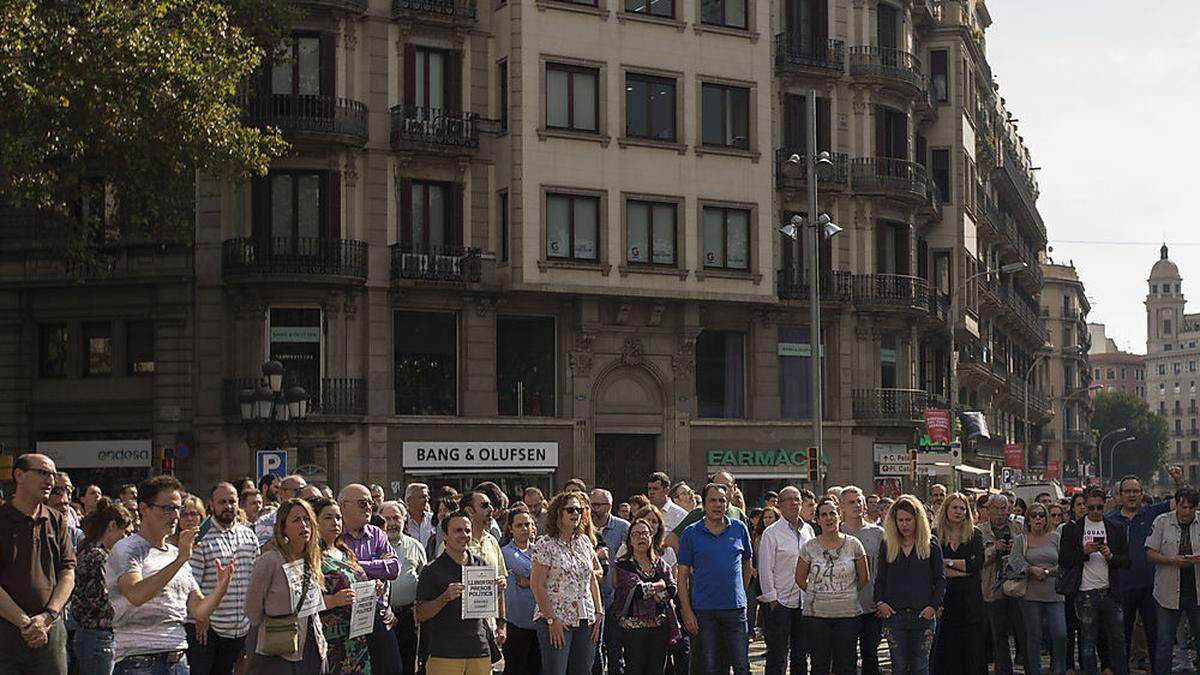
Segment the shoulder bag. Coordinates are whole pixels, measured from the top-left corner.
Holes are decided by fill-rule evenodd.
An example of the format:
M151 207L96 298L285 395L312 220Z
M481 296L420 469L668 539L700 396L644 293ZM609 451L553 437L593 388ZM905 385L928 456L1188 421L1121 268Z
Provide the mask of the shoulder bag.
M1026 569L1015 569L1010 563L1006 562L1004 566L1005 574L1001 586L1001 590L1004 595L1011 598L1022 598L1026 595L1028 578L1028 565L1026 561ZM1027 555L1027 536L1021 536L1022 548L1022 556Z
M292 613L280 616L266 616L260 630L256 650L261 654L271 656L281 656L293 654L299 650L299 627L298 612L305 600L309 591L312 578L312 571L307 561L304 568L304 579L300 596Z

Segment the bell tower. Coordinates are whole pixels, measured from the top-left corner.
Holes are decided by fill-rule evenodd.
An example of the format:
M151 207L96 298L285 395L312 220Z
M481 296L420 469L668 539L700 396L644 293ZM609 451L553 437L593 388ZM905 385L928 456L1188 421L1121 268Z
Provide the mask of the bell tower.
M1169 259L1168 246L1164 243L1160 249L1160 259L1153 265L1148 281L1147 295L1145 302L1147 314L1147 355L1171 350L1171 345L1177 342L1177 336L1182 330L1185 306L1185 299L1182 292L1182 281L1177 265Z

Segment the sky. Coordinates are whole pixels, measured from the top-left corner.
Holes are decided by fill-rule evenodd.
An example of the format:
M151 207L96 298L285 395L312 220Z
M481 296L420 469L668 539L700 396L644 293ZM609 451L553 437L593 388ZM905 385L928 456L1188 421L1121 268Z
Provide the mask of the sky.
M1200 232L1190 208L1200 188L1200 134L1192 123L1200 109L1200 8L1198 0L1153 0L1145 3L1111 0L990 0L987 4L994 23L986 32L988 59L1003 96L1032 155L1040 188L1039 209L1045 221L1053 262L1073 263L1084 284L1091 307L1089 321L1102 323L1121 349L1144 354L1146 280L1164 239L1180 269L1186 298L1200 272ZM1195 313L1200 295L1187 308Z

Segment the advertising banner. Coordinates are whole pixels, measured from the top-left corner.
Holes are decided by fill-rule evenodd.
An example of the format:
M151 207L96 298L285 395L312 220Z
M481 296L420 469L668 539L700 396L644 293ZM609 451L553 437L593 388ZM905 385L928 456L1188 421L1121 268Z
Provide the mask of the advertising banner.
M928 408L924 410L924 418L927 432L929 439L932 444L948 444L950 441L950 431L951 420L950 411L945 409Z
M1004 445L1004 466L1014 468L1024 468L1024 444L1020 443L1009 443Z

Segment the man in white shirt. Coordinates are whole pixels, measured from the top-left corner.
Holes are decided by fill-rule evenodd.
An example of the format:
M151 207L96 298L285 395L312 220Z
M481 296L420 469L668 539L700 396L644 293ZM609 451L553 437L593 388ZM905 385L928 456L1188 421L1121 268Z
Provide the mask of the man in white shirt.
M435 526L433 514L429 510L430 495L428 486L423 483L410 483L405 490L405 497L406 511L408 515L404 533L416 541L423 547L427 546L430 538L434 533Z
M866 522L863 517L865 510L865 500L862 490L856 486L851 485L839 489L838 493L841 506L842 519L841 532L858 538L867 552L869 571L869 581L860 591L860 607L864 611L860 616L858 642L862 660L861 675L879 675L878 650L882 635L881 619L874 613L874 586L876 581L878 556L884 531L882 527Z
M795 570L801 547L814 536L812 528L800 518L801 493L795 486L787 486L779 492L778 503L782 518L764 530L759 545L759 579L762 593L757 599L765 605L766 615L765 637L767 650L764 675L784 675L790 661L790 672L794 675L807 674L806 649L802 624L802 593L795 581Z
M424 546L404 532L408 515L404 504L396 501L385 501L380 508L380 515L385 519L385 530L396 557L401 563L400 573L390 583L390 603L398 623L394 629L400 654L402 670L400 675L414 675L417 670L418 630L414 616L416 589L420 574L427 564Z
M651 503L660 510L663 516L665 533L673 531L682 520L687 516L688 512L669 498L671 486L671 478L664 472L659 471L652 473L647 482L647 495Z

